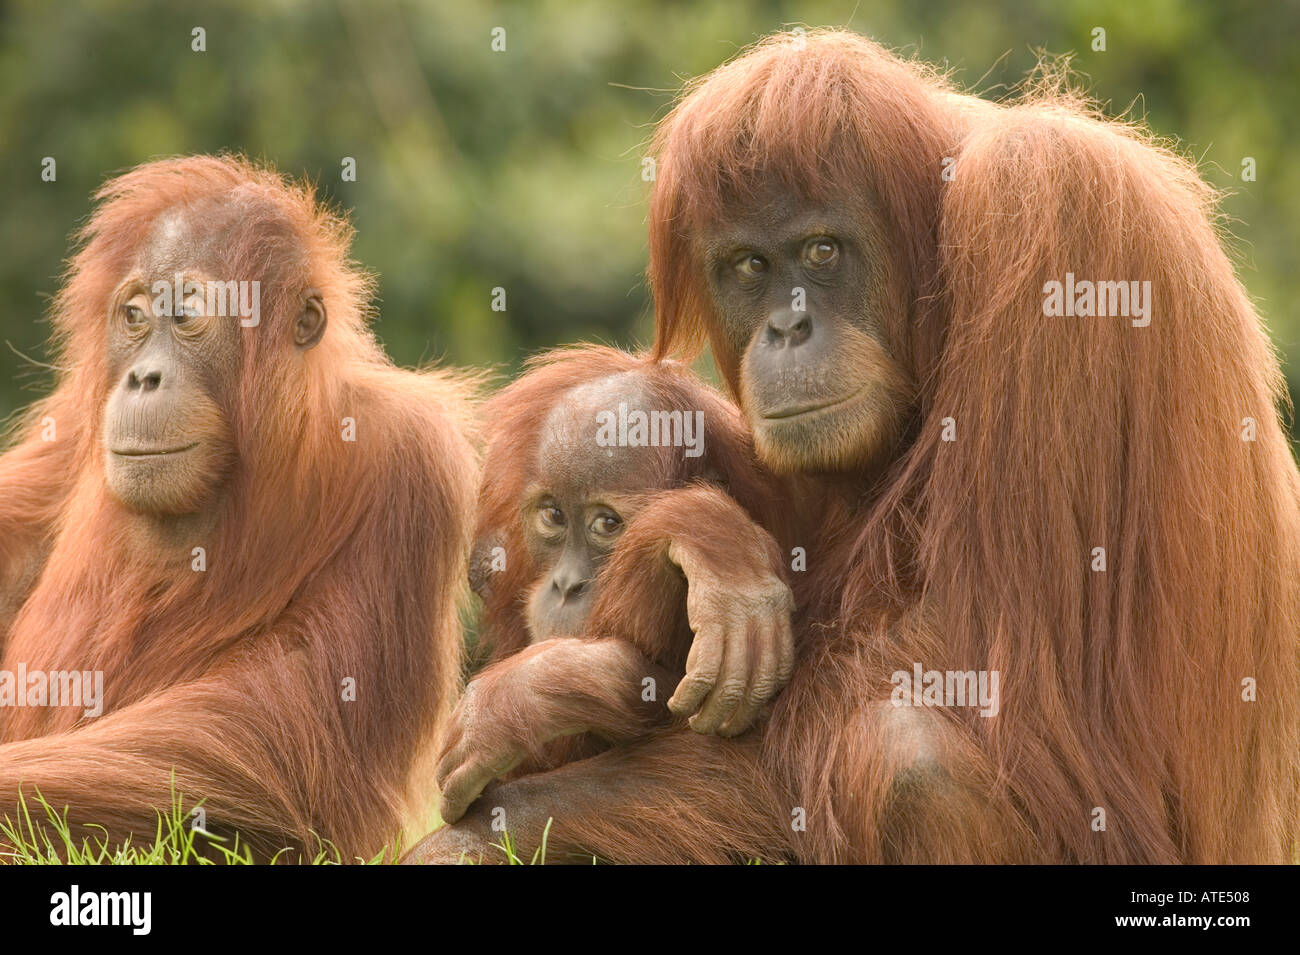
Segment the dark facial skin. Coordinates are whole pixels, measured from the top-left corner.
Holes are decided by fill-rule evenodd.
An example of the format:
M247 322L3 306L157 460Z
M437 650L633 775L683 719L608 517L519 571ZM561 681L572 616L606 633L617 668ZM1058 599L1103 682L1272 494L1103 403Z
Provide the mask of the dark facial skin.
M617 409L620 400L631 408L646 407L638 388L629 388L618 375L571 390L553 409L546 422L538 453L538 479L525 494L522 517L529 550L542 573L528 603L528 623L533 641L578 634L593 601L595 577L620 538L627 522L637 514L646 493L662 488L668 469L663 456L673 452L665 448L601 447L596 442L598 412Z
M709 292L720 323L713 329L714 343L738 358L737 392L754 431L757 450L766 463L780 471L843 470L865 467L882 454L897 433L911 393L906 378L887 348L880 315L887 306L887 253L870 209L849 200L832 204L816 204L786 190L770 190L763 201L736 208L700 234L696 247L707 274Z
M241 335L262 331L242 328L239 315L206 315L207 281L250 281L256 278L221 274L219 251L239 225L233 220L215 222L195 213L170 212L160 217L133 268L114 293L109 304L107 358L110 381L115 382L103 411L102 426L106 482L111 492L133 511L164 518L199 513L209 506L223 486L237 456L229 421L242 371ZM304 350L319 341L325 327L325 309L318 292L308 290L294 330L295 343ZM164 313L154 282L173 283L178 272L184 282L197 282L200 290L171 302L171 313Z

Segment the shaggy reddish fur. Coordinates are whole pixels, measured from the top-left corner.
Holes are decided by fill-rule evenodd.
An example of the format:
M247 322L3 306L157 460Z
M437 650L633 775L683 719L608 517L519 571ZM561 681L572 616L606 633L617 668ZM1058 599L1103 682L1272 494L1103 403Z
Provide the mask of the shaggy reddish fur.
M78 833L149 843L174 786L190 806L203 799L209 830L238 833L261 854L285 847L313 854L323 838L349 859L376 853L429 804L435 734L457 688L461 644L457 618L477 470L467 423L471 383L437 370L417 373L395 369L365 326L370 280L348 262L351 227L316 203L312 191L238 159L201 157L148 163L104 185L53 312L62 370L55 391L27 412L0 463L0 667L104 670L106 714L88 721L75 708L7 708L0 715L0 815L14 817L20 788L29 801L37 791L55 807L67 806ZM213 532L202 540L160 542L107 493L98 422L110 388L104 360L107 303L153 223L163 211L213 199L247 207L238 239L225 253L221 274L263 276L262 326L245 330L239 407L227 409L239 458ZM319 346L298 354L290 339L299 294L311 284L322 290L330 324ZM191 571L191 547L207 548L207 572ZM41 441L40 421L47 416L57 423L57 441ZM356 443L339 440L343 417L356 420ZM344 678L356 679L356 702L342 701Z
M1234 274L1216 229L1216 196L1191 165L1136 128L1103 118L1073 96L1039 91L1002 106L957 93L938 75L849 33L774 36L694 85L656 132L658 171L651 207L651 262L660 355L693 348L710 335L718 364L735 389L738 359L722 343L692 238L704 224L774 179L811 198L868 195L885 226L891 278L885 295L888 347L918 387L914 437L884 474L860 474L848 495L811 475L805 493L831 492L804 530L819 571L798 596L829 627L803 626L800 664L766 731L763 762L808 813L810 829L795 840L803 860L866 861L903 856L1101 862L1281 862L1295 859L1299 781L1300 518L1296 470L1278 413L1283 381L1260 319ZM939 760L962 795L942 810L890 820L899 726L871 707L889 696L888 674L918 661L935 668L1000 670L1003 712L987 720L963 710L930 711ZM1070 271L1082 279L1151 280L1154 312L1149 328L1133 328L1126 318L1045 318L1042 286ZM1090 572L1090 551L1104 545L1109 569ZM941 418L955 418L958 440L941 441ZM1107 809L1107 831L1091 830L1092 807ZM1242 680L1258 681L1258 701L1242 701ZM943 157L956 157L954 181L940 179ZM1257 440L1241 440L1245 417L1257 421ZM695 838L690 817L681 819L681 841Z
M940 76L847 32L775 35L697 83L658 128L650 242L659 356L696 350L706 338L734 394L740 368L713 309L696 237L775 183L813 199L866 201L880 224L885 281L873 290L889 351L916 393L899 450L883 470L793 476L778 504L794 514L809 570L795 576L799 660L765 727L732 741L671 729L554 770L488 788L439 850L488 843L491 806L503 808L518 846L536 846L549 819L549 856L578 851L627 862L723 861L736 853L814 861L1284 862L1294 859L1300 786L1300 484L1277 410L1283 394L1277 359L1220 243L1213 194L1192 166L1135 128L1102 118L1073 96L1040 91L1000 106L955 92ZM1000 671L1001 713L984 719L971 708L894 708L889 675L919 662L929 669ZM1150 280L1154 305L1150 327L1134 328L1126 318L1046 318L1042 286L1068 272L1094 281ZM629 627L655 626L636 589L646 572L626 538L604 574ZM712 503L698 500L673 526L729 540ZM1107 571L1089 569L1096 546L1107 548ZM1257 680L1258 700L1242 700L1242 681ZM941 179L944 157L956 157L954 180ZM955 419L956 441L942 441L944 418ZM1094 807L1106 809L1106 830L1093 831ZM1255 441L1240 438L1245 417L1256 421Z

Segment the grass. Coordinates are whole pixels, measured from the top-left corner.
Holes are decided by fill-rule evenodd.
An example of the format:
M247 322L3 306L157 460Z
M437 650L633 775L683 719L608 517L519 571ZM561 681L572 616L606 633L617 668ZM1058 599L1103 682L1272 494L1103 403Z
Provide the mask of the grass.
M507 832L502 832L502 843L492 845L503 852L506 856L506 865L545 865L547 845L552 820L548 819L540 845L527 862L521 859L517 854L512 840ZM462 856L461 864L473 864ZM597 860L593 859L593 863Z
M253 865L252 851L237 840L226 840L191 824L193 809L185 811L182 798L173 788L172 805L168 811L159 811L156 831L151 843L109 845L106 830L101 837L74 838L66 809L55 809L36 791L31 805L20 792L16 820L5 815L0 824L0 862L19 865ZM547 821L540 847L526 860L520 857L508 832L492 847L504 854L506 865L544 865L551 821ZM322 839L317 854L303 864L335 865L343 863L339 849ZM401 842L386 847L373 858L361 861L368 865L386 864L401 857ZM462 855L461 864L477 864Z
M171 809L159 811L157 825L152 841L147 844L129 841L110 846L106 830L101 837L74 838L66 809L59 810L52 806L37 791L31 803L20 792L16 819L7 816L0 820L0 862L22 865L213 865L254 865L251 849L240 844L238 837L228 840L197 827L191 823L192 812L184 809L181 797L173 791ZM341 855L334 845L322 841L316 855L305 863L315 865L341 864ZM392 856L388 847L365 864L381 864ZM81 828L96 829L93 824Z

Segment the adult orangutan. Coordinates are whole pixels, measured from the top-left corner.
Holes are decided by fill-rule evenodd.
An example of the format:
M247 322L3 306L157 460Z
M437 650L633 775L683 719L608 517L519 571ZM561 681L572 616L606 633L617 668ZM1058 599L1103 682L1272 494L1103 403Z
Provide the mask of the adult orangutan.
M745 423L733 405L681 366L597 346L560 349L532 360L527 373L492 398L485 408L486 449L470 580L485 602L481 634L494 663L476 678L457 709L438 770L444 820L457 820L487 782L504 774L533 772L644 736L680 713L699 731L734 735L750 727L762 704L707 691L730 682L763 687L764 699L787 681L793 661L788 594L780 548L748 515L779 527L772 479L759 468ZM688 608L681 566L731 560L729 586L746 583L748 604L710 594L698 582ZM673 696L694 646L697 658L712 652L724 674ZM704 506L722 522L705 528L679 528L677 514ZM632 579L618 592L604 588L601 573L614 560Z
M0 711L0 815L15 819L20 796L68 809L75 836L148 844L175 791L188 810L201 800L207 831L238 838L261 858L287 847L292 860L333 844L345 860L377 853L426 807L437 730L454 697L461 657L457 607L464 577L478 464L467 429L471 388L454 374L396 370L366 328L369 279L347 263L351 228L315 202L312 191L240 159L196 157L146 164L104 185L53 311L62 369L54 392L30 409L0 467L0 691L11 690ZM69 695L52 696L60 673L90 691L102 677L102 699L69 706Z
M932 71L846 32L775 35L694 85L656 131L650 243L659 353L690 352L705 340L752 426L759 457L791 478L788 503L799 515L809 568L795 577L797 663L762 732L758 759L741 736L728 751L681 732L489 789L425 856L447 858L490 837L484 812L502 807L514 841L527 850L550 817L549 854L578 850L633 862L717 858L716 838L765 831L764 807L728 801L752 772L785 790L793 856L805 861L1279 862L1295 858L1299 774L1300 525L1296 470L1277 411L1283 388L1275 356L1215 232L1215 195L1192 166L1133 127L1106 120L1073 96L1039 91L1000 106L958 93ZM997 672L1001 691L996 717L969 707L904 705L925 697L897 691L918 664L924 670ZM693 524L717 520L701 505ZM726 565L686 573L720 575Z

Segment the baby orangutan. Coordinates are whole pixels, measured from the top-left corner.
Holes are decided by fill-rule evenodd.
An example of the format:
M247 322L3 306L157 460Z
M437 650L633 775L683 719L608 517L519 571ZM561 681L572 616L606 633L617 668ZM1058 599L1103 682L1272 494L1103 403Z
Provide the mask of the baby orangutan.
M697 732L733 736L746 730L789 677L795 659L789 619L794 603L784 580L780 550L772 536L755 522L774 495L756 461L744 422L729 402L676 363L655 363L611 349L591 346L544 355L487 406L487 446L476 542L470 565L471 584L484 600L483 639L491 651L490 664L469 686L457 709L437 772L445 821L458 821L489 782L502 776L542 772L686 717ZM682 519L703 496L716 500L733 517L726 525L696 526ZM601 587L604 577L632 582L615 591ZM701 568L727 566L729 579L711 577Z

